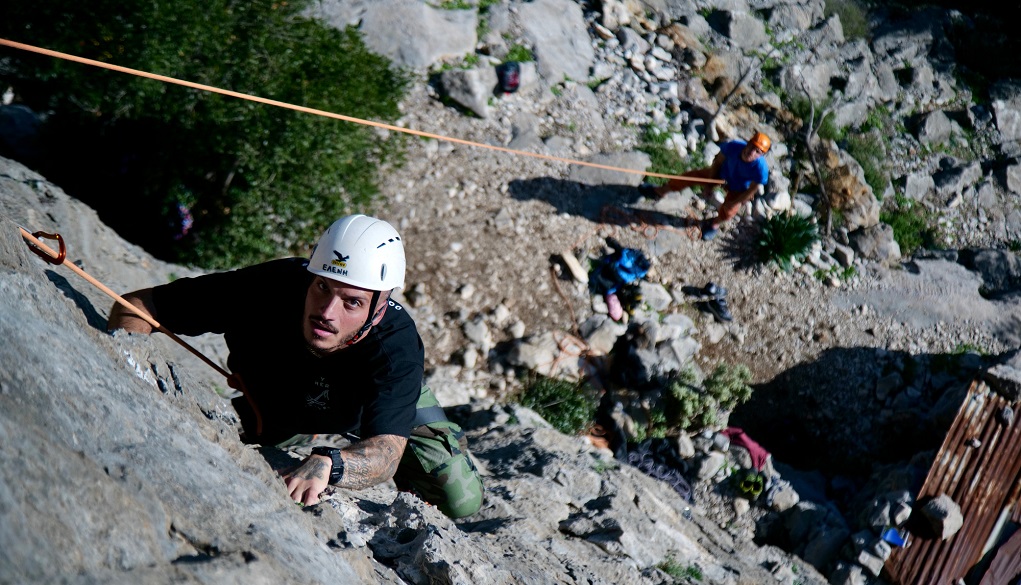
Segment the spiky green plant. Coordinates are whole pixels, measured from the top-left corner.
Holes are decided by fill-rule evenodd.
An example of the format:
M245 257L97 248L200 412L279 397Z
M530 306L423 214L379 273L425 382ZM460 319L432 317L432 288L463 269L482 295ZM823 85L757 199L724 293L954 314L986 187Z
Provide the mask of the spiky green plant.
M789 212L774 215L767 219L764 223L760 234L754 245L759 260L764 263L774 262L785 271L790 271L794 260L802 261L810 251L812 246L819 238L817 225L808 218L802 217L794 213Z

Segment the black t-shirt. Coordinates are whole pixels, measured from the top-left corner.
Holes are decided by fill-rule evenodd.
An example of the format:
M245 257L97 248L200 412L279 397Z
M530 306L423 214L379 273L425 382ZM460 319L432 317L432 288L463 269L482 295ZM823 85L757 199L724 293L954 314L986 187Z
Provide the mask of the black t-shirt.
M153 289L153 300L160 324L178 335L222 333L229 349L228 366L232 372L239 375L258 406L263 419L263 433L258 441L269 444L296 434L328 434L357 433L363 438L384 434L408 437L423 380L424 347L413 320L401 305L391 300L383 319L357 343L321 357L312 354L302 334L302 321L306 292L314 277L306 268L307 261L296 257L273 261L233 271L180 279ZM246 413L241 412L246 431L252 432Z

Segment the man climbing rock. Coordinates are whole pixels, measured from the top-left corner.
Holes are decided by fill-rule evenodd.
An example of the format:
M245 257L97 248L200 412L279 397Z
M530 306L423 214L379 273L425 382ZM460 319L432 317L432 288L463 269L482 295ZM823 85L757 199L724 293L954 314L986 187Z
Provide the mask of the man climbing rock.
M722 144L710 167L690 171L682 176L694 179L724 179L727 192L724 202L717 211L717 217L704 219L700 225L702 240L711 240L717 235L720 225L736 216L743 204L751 200L768 181L768 167L764 158L771 146L771 140L763 132L755 132L748 141L738 140L729 141ZM656 197L663 197L669 192L698 185L702 185L704 199L710 200L715 185L696 180L672 179L662 186L650 189Z
M174 334L195 335L210 332L223 334L230 352L228 364L244 395L232 401L242 421L244 441L268 445L286 445L307 434L345 434L355 441L344 449L319 447L284 479L292 500L315 505L328 484L351 489L365 488L393 478L399 489L415 493L453 518L474 514L481 506L484 488L468 453L461 428L447 420L430 390L423 386L424 348L413 319L390 295L404 285L406 262L402 238L390 224L361 214L338 219L321 237L308 260L297 258L280 259L233 271L183 279L123 296ZM148 334L152 332L150 324L115 303L107 327Z

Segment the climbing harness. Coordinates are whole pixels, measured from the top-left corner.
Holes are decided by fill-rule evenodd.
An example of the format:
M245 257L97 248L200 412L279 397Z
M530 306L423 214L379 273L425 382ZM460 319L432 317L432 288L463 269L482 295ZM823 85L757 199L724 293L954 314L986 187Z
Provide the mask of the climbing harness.
M110 70L177 85L311 114L402 133L469 146L552 161L651 177L670 179L681 179L711 184L723 184L724 180L684 177L611 166L547 155L461 139L348 116L233 91L107 63L0 38L0 45Z
M175 334L165 328L156 320L143 312L72 262L66 262L66 245L60 233L48 233L40 231L32 233L20 225L18 227L24 240L31 251L51 265L64 265L117 302L136 316L144 320L156 330L164 334L196 356L226 378L230 387L240 390L252 407L255 417L257 435L262 434L262 416L240 377L227 371ZM58 243L58 251L53 250L38 238L53 240Z

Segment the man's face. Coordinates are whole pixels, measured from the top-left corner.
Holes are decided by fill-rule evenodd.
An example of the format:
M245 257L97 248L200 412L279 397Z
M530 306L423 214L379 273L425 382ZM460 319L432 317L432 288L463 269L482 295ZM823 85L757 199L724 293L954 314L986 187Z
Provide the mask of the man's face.
M742 150L741 157L744 162L752 162L760 157L764 154L762 150L755 146L751 144L747 144Z
M346 347L348 342L362 327L368 317L373 291L349 285L320 276L316 276L307 291L302 326L306 342L313 348L323 353L329 353ZM386 295L382 295L377 307L386 307ZM377 323L382 316L381 312L373 324Z

